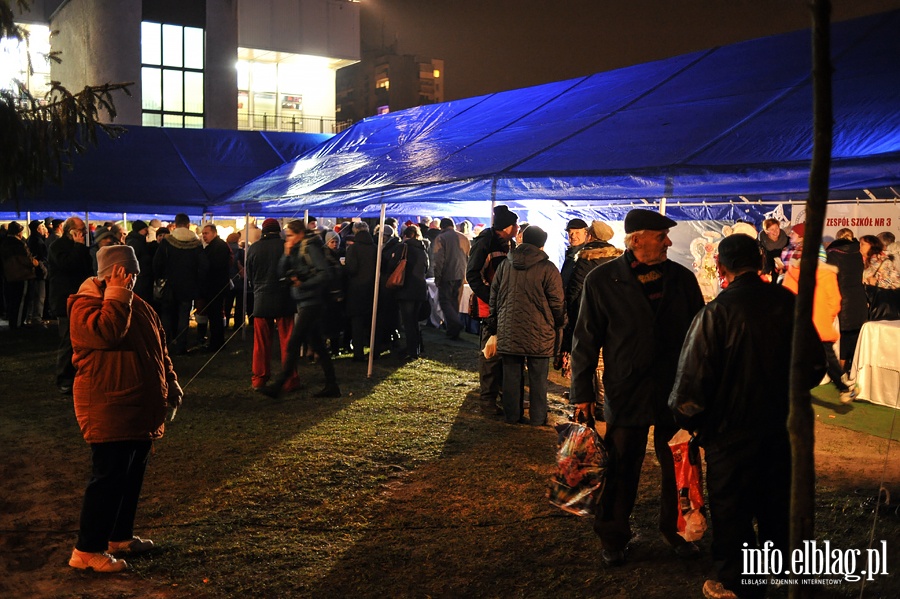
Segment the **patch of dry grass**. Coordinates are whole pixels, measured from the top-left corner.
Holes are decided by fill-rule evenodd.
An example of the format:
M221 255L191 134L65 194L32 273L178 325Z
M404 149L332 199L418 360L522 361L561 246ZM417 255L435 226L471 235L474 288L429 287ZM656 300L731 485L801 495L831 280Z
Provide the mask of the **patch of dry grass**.
M0 595L59 597L469 597L656 597L668 599L696 596L709 570L708 539L703 560L678 562L655 532L657 465L648 455L634 519L641 538L625 567L609 570L598 564L599 545L588 520L569 516L550 506L544 494L554 459L556 434L552 429L505 425L477 400L476 339L451 343L429 329L426 334L427 359L403 365L387 357L377 362L375 376L367 380L364 366L343 358L335 361L344 397L318 400L301 391L273 401L249 390L250 343L237 339L204 369L187 390L185 404L151 459L137 521L138 533L158 540L161 549L133 561L132 573L101 577L72 571L64 565L72 546L89 458L68 403L55 394L51 377L55 336L38 334L27 343L3 338L0 377L21 382L4 398L0 443L13 448L0 470L4 483L0 489ZM851 491L865 481L832 477L819 493L818 530L833 543L849 548L866 542L871 517ZM176 365L183 382L193 377L210 356L180 357ZM893 576L878 580L869 597L900 596L900 587ZM884 516L876 537L900 539L899 518ZM305 363L300 373L313 391L323 384L319 367ZM553 376L550 418L562 416L561 381ZM859 586L846 584L830 596L859 596ZM900 565L892 554L891 573Z

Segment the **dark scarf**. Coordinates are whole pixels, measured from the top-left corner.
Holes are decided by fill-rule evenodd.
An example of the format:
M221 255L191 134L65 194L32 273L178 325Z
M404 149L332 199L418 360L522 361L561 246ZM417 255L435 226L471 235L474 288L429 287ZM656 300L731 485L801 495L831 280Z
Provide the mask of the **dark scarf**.
M767 252L773 252L777 250L782 250L788 243L788 237L782 229L778 237L774 242L764 230L758 235L759 242Z
M625 255L627 261L633 273L641 285L645 295L648 299L654 311L656 311L663 296L664 288L664 263L652 265L643 264L637 260L631 250L626 250Z

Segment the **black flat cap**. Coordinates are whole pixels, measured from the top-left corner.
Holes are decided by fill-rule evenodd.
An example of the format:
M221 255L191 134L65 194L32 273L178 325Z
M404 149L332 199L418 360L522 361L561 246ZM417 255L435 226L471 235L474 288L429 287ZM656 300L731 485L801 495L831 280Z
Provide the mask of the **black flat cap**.
M657 212L643 209L633 209L627 213L624 222L625 234L643 230L659 231L672 228L678 224L675 221Z

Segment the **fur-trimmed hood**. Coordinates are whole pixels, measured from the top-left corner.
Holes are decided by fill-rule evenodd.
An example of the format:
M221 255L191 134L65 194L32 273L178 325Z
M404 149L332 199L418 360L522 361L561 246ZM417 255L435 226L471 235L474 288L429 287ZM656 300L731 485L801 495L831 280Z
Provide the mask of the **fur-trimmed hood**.
M194 232L187 228L181 227L176 227L171 233L170 235L165 236L164 240L172 245L175 249L192 249L198 247L202 247L202 243L199 237Z
M576 260L591 260L607 258L615 258L622 254L624 251L605 242L598 241L586 244L576 255Z

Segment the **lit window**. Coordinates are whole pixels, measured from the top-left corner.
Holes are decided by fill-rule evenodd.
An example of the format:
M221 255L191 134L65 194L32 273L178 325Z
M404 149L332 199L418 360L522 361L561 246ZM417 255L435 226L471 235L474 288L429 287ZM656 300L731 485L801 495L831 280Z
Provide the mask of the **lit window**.
M389 79L383 79L376 82L376 88L382 88L386 90L388 90L390 85Z
M189 27L184 27L184 64L185 68L202 70L204 67L204 33L202 29Z
M147 64L157 65L161 64L161 25L157 23L147 22L143 22L141 27L142 31L141 54L142 52L142 63Z
M438 69L434 69L433 74L434 78L439 78L440 76L440 70Z
M173 25L162 25L163 63L164 66L177 67L184 67L183 58L183 35L184 27Z
M178 25L142 22L141 30L142 82L142 123L149 126L180 127L202 127L204 120L204 84L205 46L203 29Z

